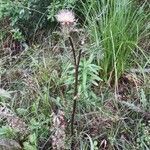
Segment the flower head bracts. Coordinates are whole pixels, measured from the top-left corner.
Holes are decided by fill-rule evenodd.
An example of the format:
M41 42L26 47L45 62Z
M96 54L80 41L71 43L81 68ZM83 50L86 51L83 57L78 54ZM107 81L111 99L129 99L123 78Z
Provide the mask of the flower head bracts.
M57 15L56 16L57 21L61 24L61 26L62 32L66 34L66 35L70 33L70 30L71 32L74 28L76 24L76 21L74 13L72 11L65 9L60 11L59 11Z
M61 23L63 25L72 25L76 22L74 13L72 11L68 10L61 10L61 12L60 10L56 16L57 21Z

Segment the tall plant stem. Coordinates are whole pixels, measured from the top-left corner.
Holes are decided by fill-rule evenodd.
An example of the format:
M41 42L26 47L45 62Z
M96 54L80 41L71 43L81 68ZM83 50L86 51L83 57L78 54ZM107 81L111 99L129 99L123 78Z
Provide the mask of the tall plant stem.
M74 62L74 66L78 65L77 64L76 55L74 44L72 39L69 35L69 39L70 43L72 49L71 49L73 53Z
M71 37L69 37L70 44L72 49L74 60L75 75L75 79L74 90L74 96L73 101L74 99L73 104L72 116L71 121L71 136L75 135L74 134L74 121L77 104L78 94L78 81L79 69L79 65L81 56L82 50L79 51L78 57L77 59L76 54L73 41Z

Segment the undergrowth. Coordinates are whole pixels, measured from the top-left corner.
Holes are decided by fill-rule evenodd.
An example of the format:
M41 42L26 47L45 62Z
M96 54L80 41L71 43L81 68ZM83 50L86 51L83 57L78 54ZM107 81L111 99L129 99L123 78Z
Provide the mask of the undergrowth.
M146 10L148 6L148 2L143 3L139 6L129 0L124 1L114 0L102 0L101 2L93 1L80 1L80 8L78 8L75 0L71 2L66 0L65 3L57 1L54 9L50 3L43 8L40 4L35 4L35 10L45 14L47 11L47 18L55 20L55 14L59 9L66 8L70 8L77 12L82 12L81 17L79 13L76 17L80 17L77 27L81 27L71 33L71 36L75 45L76 50L82 50L81 60L79 66L79 85L77 97L77 106L74 124L74 149L89 150L87 149L96 150L102 149L111 150L149 150L150 144L150 121L149 123L150 115L150 74L149 70L150 64L148 36L149 36L149 27L147 21L149 14ZM65 131L63 132L65 139L60 145L65 145L65 149L71 149L72 140L70 127L73 101L74 83L74 75L75 71L73 63L73 58L68 39L64 38L58 27L53 28L45 35L41 36L42 40L41 44L33 43L18 48L11 46L17 42L22 41L22 38L27 38L22 31L20 35L21 28L14 32L11 43L5 46L4 44L7 38L7 34L4 35L4 29L1 30L0 67L0 148L14 149L37 150L37 149L44 150L52 149L56 132L55 125L57 119L63 120ZM15 17L17 25L14 26L8 25L11 30L18 27L19 12L25 13L33 10L32 5L29 10L25 8L16 6L15 12L12 12L12 7L3 8L15 4L14 2L8 0L0 6L0 12L6 12L0 16L1 20L6 19L6 15L10 20ZM36 16L35 22L30 22L32 27L27 29L33 29L30 34L35 34L40 23L43 28L44 20L41 15L40 17ZM32 3L24 1L19 3L25 3L26 6ZM22 21L26 23L25 15L23 15ZM37 7L42 7L43 12ZM29 15L30 20L34 16L34 12L32 17ZM41 16L43 21L39 20ZM9 33L8 28L5 31Z

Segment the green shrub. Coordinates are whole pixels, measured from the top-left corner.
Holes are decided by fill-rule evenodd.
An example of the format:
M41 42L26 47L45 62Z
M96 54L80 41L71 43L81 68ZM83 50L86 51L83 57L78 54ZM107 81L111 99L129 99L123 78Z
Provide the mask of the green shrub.
M77 5L77 1L75 0L51 0L53 1L45 0L26 0L20 1L14 0L16 1L8 0L0 0L0 21L3 21L4 19L8 20L9 23L9 27L8 32L10 31L10 27L13 31L18 31L18 30L24 35L25 39L31 40L31 39L36 37L36 33L39 31L41 31L38 35L42 32L43 33L49 33L46 31L53 29L56 24L56 23L54 20L54 16L60 9L64 8L68 8L72 9Z

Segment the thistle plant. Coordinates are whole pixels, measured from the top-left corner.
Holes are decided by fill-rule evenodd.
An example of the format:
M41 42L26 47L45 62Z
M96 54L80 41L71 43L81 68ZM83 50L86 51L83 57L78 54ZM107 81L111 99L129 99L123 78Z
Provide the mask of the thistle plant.
M74 29L76 25L76 21L75 16L73 12L68 10L61 10L56 16L57 21L59 22L61 26L61 30L63 33L66 39L67 37L70 43L71 49L73 56L74 65L75 73L74 77L75 79L74 88L73 103L73 107L71 119L71 136L75 135L74 134L74 121L77 104L78 94L78 82L79 70L79 66L82 50L77 51L76 49L75 51L75 45L71 36L70 37L70 32Z

